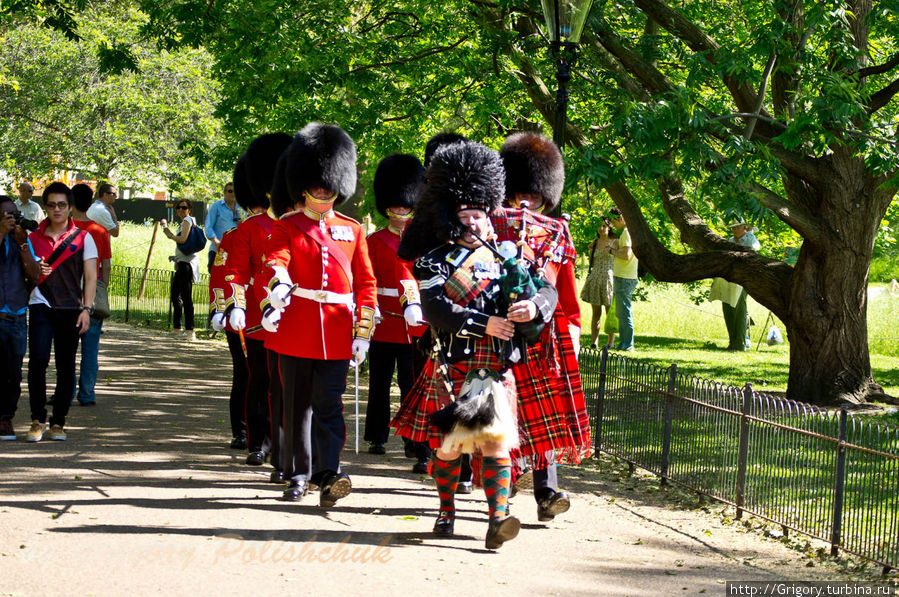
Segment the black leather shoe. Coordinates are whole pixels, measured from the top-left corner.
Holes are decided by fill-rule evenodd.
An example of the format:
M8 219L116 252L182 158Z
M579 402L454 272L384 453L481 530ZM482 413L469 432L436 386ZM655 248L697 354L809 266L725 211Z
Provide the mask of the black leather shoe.
M564 492L553 491L549 497L539 500L537 509L538 521L544 522L553 520L556 515L563 513L569 510L570 506L570 500L568 495Z
M376 455L386 455L386 450L384 444L380 443L371 443L368 449L368 453Z
M470 494L474 492L474 487L472 482L468 481L466 482L459 482L457 488L456 493L463 494Z
M428 470L427 462L416 462L412 467L412 472L415 474L427 474L427 468Z
M350 494L352 487L351 479L344 473L338 474L332 474L324 480L321 486L320 499L320 506L325 507L331 507L335 505L337 501Z
M404 456L407 458L416 458L416 448L414 442L405 437L403 438L404 448Z
M253 466L262 466L265 462L265 453L261 451L253 451L248 454L246 460L246 464Z
M247 441L245 436L240 436L232 439L230 446L231 449L246 450L247 446Z
M274 470L271 474L269 480L270 483L283 483L285 479L284 476L283 471L279 470Z
M520 521L511 515L501 519L491 519L488 526L488 530L485 541L485 547L488 549L497 549L502 546L504 542L514 539L518 534L520 530Z
M452 536L454 533L454 516L448 515L441 513L435 522L433 529L433 534L440 536Z
M291 481L288 488L283 492L282 499L284 501L289 501L293 502L298 501L307 493L307 487L305 482L301 481Z

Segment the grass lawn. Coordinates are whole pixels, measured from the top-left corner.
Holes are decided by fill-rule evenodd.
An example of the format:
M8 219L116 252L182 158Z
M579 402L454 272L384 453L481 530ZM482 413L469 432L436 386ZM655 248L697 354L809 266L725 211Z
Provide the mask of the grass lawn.
M634 358L665 367L675 362L681 372L740 386L748 382L758 391L784 391L787 385L789 361L789 343L769 346L763 341L757 351L759 337L766 335L771 322L763 329L769 311L749 298L749 313L756 325L751 328L752 350L740 354L724 350L728 342L726 328L721 313L720 302L692 304L681 286L676 284L651 284L648 289L648 300L634 302L634 313L636 337ZM884 285L871 285L868 318L872 368L875 380L883 386L890 395L899 396L899 330L896 325L899 320L899 296L891 296ZM583 330L582 343L586 346L590 340L589 333L592 310L590 305L582 303ZM784 332L785 326L777 319L773 322Z
M147 256L153 234L154 226L140 223L121 222L120 235L116 238L111 238L112 264L126 266L143 268L146 264ZM170 270L174 267L168 258L174 255L176 244L164 235L160 228L157 233L149 268L154 269ZM177 233L177 225L169 224L170 229ZM202 251L203 265L205 271L205 257L206 251Z

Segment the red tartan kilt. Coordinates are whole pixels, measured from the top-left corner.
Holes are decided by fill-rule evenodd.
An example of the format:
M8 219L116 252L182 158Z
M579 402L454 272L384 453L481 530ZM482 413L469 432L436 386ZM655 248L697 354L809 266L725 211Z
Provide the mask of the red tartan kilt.
M389 426L396 428L395 435L407 438L416 442L427 442L432 449L439 448L444 437L440 430L430 424L429 416L448 405L454 399L448 393L441 374L437 369L433 360L428 360L421 373L406 398L401 404ZM450 365L450 377L453 383L454 394L458 394L464 382L467 372L473 369L483 368L501 370L501 364L493 353L482 348L480 342L474 358ZM514 377L507 371L504 378L504 383L513 413L515 412L516 394Z
M576 464L589 455L592 447L590 427L574 347L568 332L568 322L561 310L557 307L552 324L545 330L540 342L528 350L528 360L512 369L517 381L519 433L521 442L520 449L512 453L513 458L520 456L536 457L538 462L544 460L546 452L555 452L551 457L554 462ZM549 346L544 342L550 332L555 333L556 341Z

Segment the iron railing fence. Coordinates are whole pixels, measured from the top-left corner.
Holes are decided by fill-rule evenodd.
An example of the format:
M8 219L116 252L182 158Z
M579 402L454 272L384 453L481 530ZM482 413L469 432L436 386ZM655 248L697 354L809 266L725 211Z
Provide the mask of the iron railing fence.
M750 385L739 388L678 372L676 365L665 368L595 349L581 349L580 367L594 434L596 450L613 455L671 481L736 507L738 518L744 511L829 543L834 554L841 549L891 568L899 567L899 427L842 410L832 411L753 391Z
M170 329L172 325L172 307L170 299L171 283L174 274L174 270L147 269L136 267L112 265L111 270L108 291L112 320L124 321L159 329ZM195 314L195 330L202 330L207 328L209 309L208 274L201 274L198 282L194 284L192 292Z

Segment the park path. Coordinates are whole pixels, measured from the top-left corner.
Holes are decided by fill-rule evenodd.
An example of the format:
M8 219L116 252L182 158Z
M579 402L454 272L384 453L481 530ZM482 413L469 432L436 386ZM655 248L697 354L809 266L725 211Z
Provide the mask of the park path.
M386 457L353 453L352 396L347 397L349 439L344 459L355 489L331 511L322 511L314 494L297 504L278 501L279 487L266 482L270 468L246 467L241 453L227 448L228 353L222 343L203 341L185 345L166 333L109 323L103 333L97 407L71 409L67 442L23 442L28 422L27 390L23 395L15 421L20 441L0 443L0 595L174 595L235 594L274 595L399 591L403 594L590 595L724 595L724 580L839 579L834 569L805 559L798 552L705 513L671 508L585 469L564 469L562 484L573 492L572 509L549 524L538 523L531 493L514 498L512 508L524 525L518 538L493 554L483 549L487 508L481 492L458 498L457 536L444 540L430 534L438 498L428 479L411 473L399 441L392 437Z

